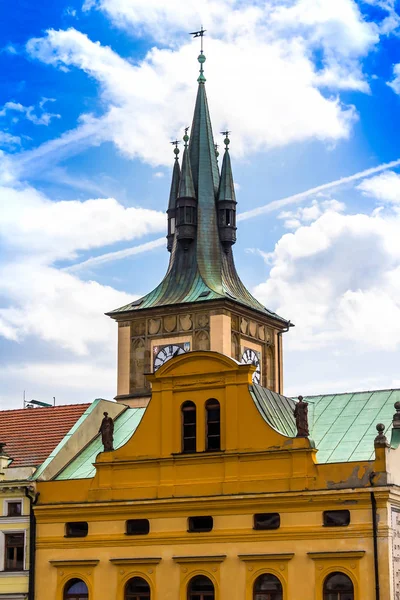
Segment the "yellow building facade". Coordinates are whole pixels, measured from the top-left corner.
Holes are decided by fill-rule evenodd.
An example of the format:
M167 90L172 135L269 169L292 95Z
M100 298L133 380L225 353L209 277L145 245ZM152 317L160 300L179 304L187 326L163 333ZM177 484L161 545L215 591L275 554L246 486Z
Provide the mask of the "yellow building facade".
M333 598L376 600L374 544L371 491L377 504L377 554L380 576L380 599L395 598L393 587L391 508L400 509L400 498L396 486L391 484L397 473L390 471L390 464L399 463L399 451L378 442L373 460L331 464L318 464L318 453L310 439L284 436L263 418L250 392L254 367L240 364L221 354L209 352L192 352L168 362L150 377L153 389L152 398L134 435L117 450L97 455L94 478L37 483L40 498L35 510L37 522L37 577L36 598L42 600L64 600L70 583L80 579L87 587L89 599L130 600L129 582L136 577L145 580L151 599L187 599L192 579L204 575L212 584L217 600L287 599L294 600ZM220 447L207 452L207 404L211 399L220 405ZM323 596L324 583L330 575L338 572L347 576L353 587L353 595ZM189 401L196 407L195 452L184 452L185 435L184 412ZM277 579L279 591L254 593L255 583L265 574ZM337 511L348 514L348 523L337 526L324 522L327 514L337 515ZM69 531L70 524L87 523L87 532ZM211 597L209 592L188 597ZM143 522L148 522L148 531L143 531ZM132 521L137 529L129 533Z
M309 397L298 402L283 395L282 337L293 324L260 304L248 291L237 274L231 249L236 240L236 199L229 152L229 132L225 132L223 160L219 168L205 89L204 55L201 50L197 97L190 137L185 129L182 162L177 141L168 209L167 248L171 255L165 278L151 293L107 314L118 322L118 386L114 413L97 422L102 434L87 442L65 468L53 469L47 481L36 481L39 498L34 510L37 524L35 600L400 600L400 492L400 390Z

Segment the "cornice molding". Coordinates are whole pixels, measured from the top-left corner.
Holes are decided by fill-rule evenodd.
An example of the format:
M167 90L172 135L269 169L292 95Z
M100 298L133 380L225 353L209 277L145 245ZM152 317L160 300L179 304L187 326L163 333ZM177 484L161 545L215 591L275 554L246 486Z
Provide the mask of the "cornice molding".
M281 561L289 561L294 557L294 553L277 553L275 554L238 554L238 558L244 562L248 562Z
M365 551L361 550L355 551L338 551L328 552L330 551L324 552L311 552L307 553L311 559L316 561L320 560L335 559L360 559L365 555Z
M117 566L132 565L155 565L161 563L161 557L134 557L130 558L112 558L108 561Z
M76 566L83 567L93 567L97 566L100 561L99 559L77 559L73 560L50 560L49 563L53 566L57 568L78 567Z
M172 558L175 562L179 564L204 563L221 563L225 560L227 555L201 555L199 556L172 556Z

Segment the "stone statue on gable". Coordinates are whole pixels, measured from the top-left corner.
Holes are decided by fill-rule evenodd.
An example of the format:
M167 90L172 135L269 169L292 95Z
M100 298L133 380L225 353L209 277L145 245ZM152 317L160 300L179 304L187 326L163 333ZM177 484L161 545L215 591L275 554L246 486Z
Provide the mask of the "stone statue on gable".
M294 411L295 421L296 419L297 437L309 437L308 416L308 403L303 401L303 397L299 395Z
M104 417L102 421L100 426L99 433L101 433L102 439L102 443L104 447L105 452L114 450L113 445L113 441L114 423L112 418L108 416L108 412L104 412Z

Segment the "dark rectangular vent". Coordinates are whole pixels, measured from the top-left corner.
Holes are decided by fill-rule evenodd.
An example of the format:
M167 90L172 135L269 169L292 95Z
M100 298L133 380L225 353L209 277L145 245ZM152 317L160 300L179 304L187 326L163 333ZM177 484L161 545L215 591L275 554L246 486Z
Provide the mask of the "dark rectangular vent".
M254 523L253 528L256 530L269 530L278 529L280 526L280 513L259 513L254 515Z
M143 303L143 299L139 299L131 303L131 307L133 307L141 305Z
M126 521L126 535L145 535L149 533L150 528L149 519L131 519Z
M210 532L213 528L213 516L197 516L195 517L189 517L188 522L188 532Z
M348 526L350 523L350 510L332 510L330 511L324 511L323 516L323 522L324 526L329 527L333 527Z
M66 537L83 537L87 536L88 532L88 523L86 522L68 522L67 521L65 530L66 532Z

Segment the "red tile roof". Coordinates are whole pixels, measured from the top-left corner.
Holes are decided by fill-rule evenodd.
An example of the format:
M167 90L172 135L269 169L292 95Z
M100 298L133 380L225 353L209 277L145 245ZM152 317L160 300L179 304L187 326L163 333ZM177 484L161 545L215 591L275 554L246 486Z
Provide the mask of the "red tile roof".
M7 444L3 450L13 460L9 467L38 466L45 460L91 404L84 404L64 405L52 407L29 408L0 411L0 442Z

